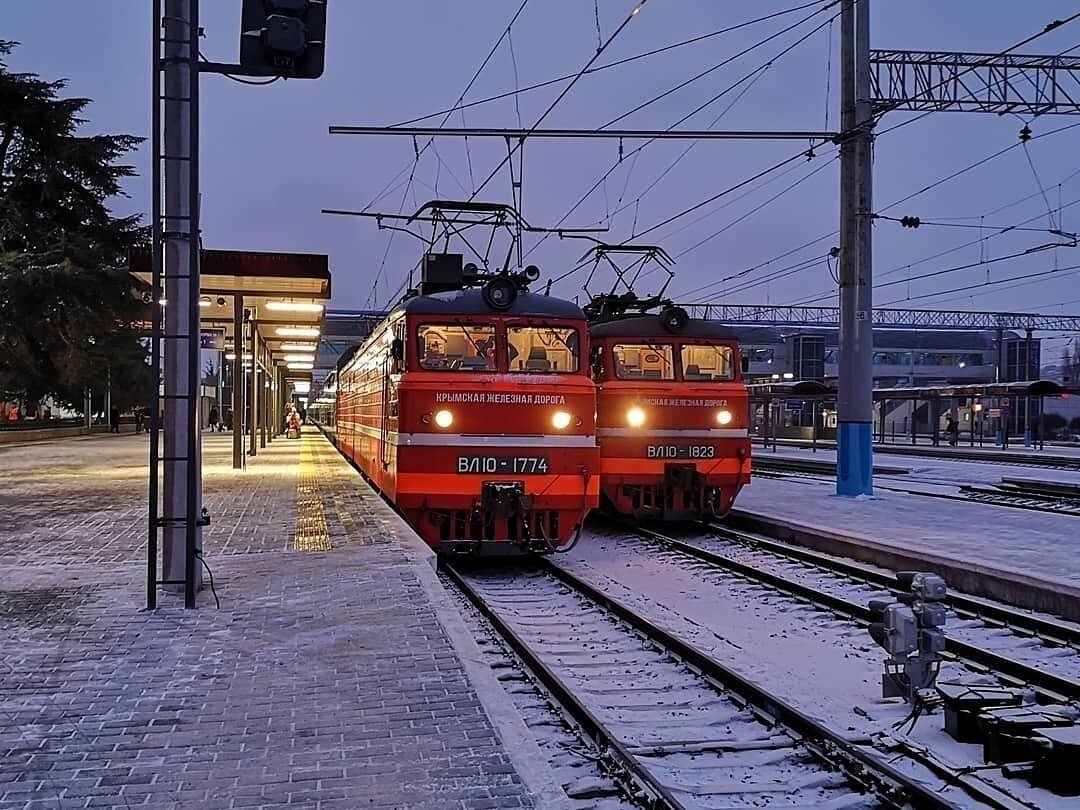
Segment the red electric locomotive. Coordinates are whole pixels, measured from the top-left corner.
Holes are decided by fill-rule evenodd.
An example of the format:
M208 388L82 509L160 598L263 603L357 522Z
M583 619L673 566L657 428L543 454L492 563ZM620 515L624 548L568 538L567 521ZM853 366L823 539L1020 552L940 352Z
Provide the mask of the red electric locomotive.
M422 282L384 320L337 374L336 439L339 448L401 511L422 538L441 553L494 554L564 550L577 538L587 512L598 504L599 486L595 422L596 390L582 356L587 337L584 313L572 302L529 292L526 285L540 274L534 266L517 273L486 273L463 263L462 254L427 253L422 263Z
M630 290L622 294L609 293L593 297L585 309L590 321L590 360L595 380L599 383L597 433L601 451L601 491L605 508L639 519L677 520L720 518L730 510L740 489L751 480L748 391L742 380L739 345L733 331L709 321L689 318L685 311L657 295L641 300ZM598 251L636 251L644 248L602 246ZM659 315L648 311L659 307Z

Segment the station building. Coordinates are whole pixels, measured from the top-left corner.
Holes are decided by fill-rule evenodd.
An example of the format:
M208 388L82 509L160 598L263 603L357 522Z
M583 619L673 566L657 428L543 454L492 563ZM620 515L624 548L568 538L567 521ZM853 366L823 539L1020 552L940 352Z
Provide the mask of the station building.
M959 331L955 330L874 328L874 388L975 384L1039 379L1040 359L1040 340L1007 331L987 330ZM839 330L833 327L757 326L741 323L731 325L739 337L744 357L749 361L748 382L764 383L783 379L808 380L835 383L839 372Z
M873 375L875 389L903 389L974 385L1040 379L1041 348L1039 339L1008 330L972 330L876 327L874 331ZM740 339L749 383L810 380L836 387L839 373L839 331L836 327L754 325L741 323L731 325ZM999 435L1004 428L1017 435L1038 418L1040 402L1033 399L1017 407L995 402L956 402L952 410L966 436L971 433ZM934 432L932 420L938 419L938 432L944 428L946 409L931 410L930 402L899 398L874 403L875 436L880 440ZM772 415L783 435L801 435L817 425L823 436L830 436L836 425L835 403L823 402L818 410L782 408ZM760 430L765 419L761 403L755 411L755 426Z

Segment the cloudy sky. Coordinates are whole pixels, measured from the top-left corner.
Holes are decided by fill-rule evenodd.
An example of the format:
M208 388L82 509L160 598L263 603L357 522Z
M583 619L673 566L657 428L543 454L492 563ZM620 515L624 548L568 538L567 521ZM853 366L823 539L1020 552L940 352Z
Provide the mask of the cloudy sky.
M470 196L507 154L503 141L441 139L417 161L411 138L330 136L331 124L393 124L451 108L520 5L520 0L330 0L327 68L323 79L249 88L218 76L203 77L202 170L204 243L219 248L328 252L338 309L382 305L396 295L423 245L378 229L371 220L321 215L321 208L409 210L434 197ZM881 120L875 154L875 211L892 216L913 215L934 223L912 231L885 219L875 225L876 306L1079 312L1080 249L1060 247L999 259L1062 240L1044 229L1080 230L1080 125L1078 117L935 113L889 132L917 115L894 111ZM656 229L652 227L806 148L799 142L700 142L673 141L624 144L621 164L618 141L528 141L524 154L523 213L533 225L607 225L606 241L623 241L642 233L678 258L671 290L682 300L757 303L833 302L835 290L824 255L836 242L838 167L832 145ZM837 6L788 0L737 3L720 0L651 0L594 63L601 65L795 7L806 8L580 78L544 121L544 127L601 127L706 70L717 69L618 121L616 127L665 129L700 107L682 126L693 128L835 130L838 121ZM93 98L88 130L149 134L150 0L39 0L6 6L1 36L22 43L10 60L12 69L69 79L69 93ZM579 71L634 7L634 0L530 0L464 99L473 101ZM1009 3L998 0L877 2L873 3L872 48L998 52L1077 11L1074 0ZM532 126L566 85L561 83L466 110L465 126ZM217 61L236 60L240 0L203 0L204 54ZM573 268L586 246L578 241L528 236L525 247L548 279ZM1056 55L1080 47L1080 20L1045 35L1020 52ZM148 210L148 154L134 156L142 173L115 207L121 212ZM479 194L479 199L510 201L510 178L504 167ZM576 272L555 288L570 296L580 293L585 274ZM570 208L612 167L609 177L568 217ZM944 183L942 178L1003 150L1007 151ZM1026 122L1035 136L1025 147L1017 137ZM1056 268L1059 272L1017 282L1008 279Z

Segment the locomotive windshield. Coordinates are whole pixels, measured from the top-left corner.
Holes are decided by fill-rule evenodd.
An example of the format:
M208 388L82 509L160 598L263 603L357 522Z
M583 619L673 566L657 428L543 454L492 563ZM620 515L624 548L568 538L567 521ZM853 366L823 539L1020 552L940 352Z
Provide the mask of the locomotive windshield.
M428 370L471 371L496 371L495 325L463 325L423 324L417 329L418 353L421 368Z
M579 334L575 328L548 326L512 326L507 329L508 368L511 373L576 373L579 368Z
M638 344L618 344L613 347L616 377L621 379L675 380L675 375L672 345Z
M681 356L683 372L683 380L688 381L729 381L734 379L733 352L731 346L701 345L682 345L681 350Z

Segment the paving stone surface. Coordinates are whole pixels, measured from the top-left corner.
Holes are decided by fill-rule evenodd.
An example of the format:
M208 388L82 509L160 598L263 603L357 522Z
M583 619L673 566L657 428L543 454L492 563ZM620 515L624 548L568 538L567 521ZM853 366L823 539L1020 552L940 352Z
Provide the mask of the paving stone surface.
M214 519L203 543L222 605L216 610L210 592L200 593L200 610L185 612L172 594L152 613L145 605L146 438L131 435L0 451L0 646L0 808L156 807L175 808L305 807L312 808L518 808L534 804L479 699L402 543L400 523L319 434L297 441L276 440L239 475L229 470L229 436L209 436L206 443L206 503Z

